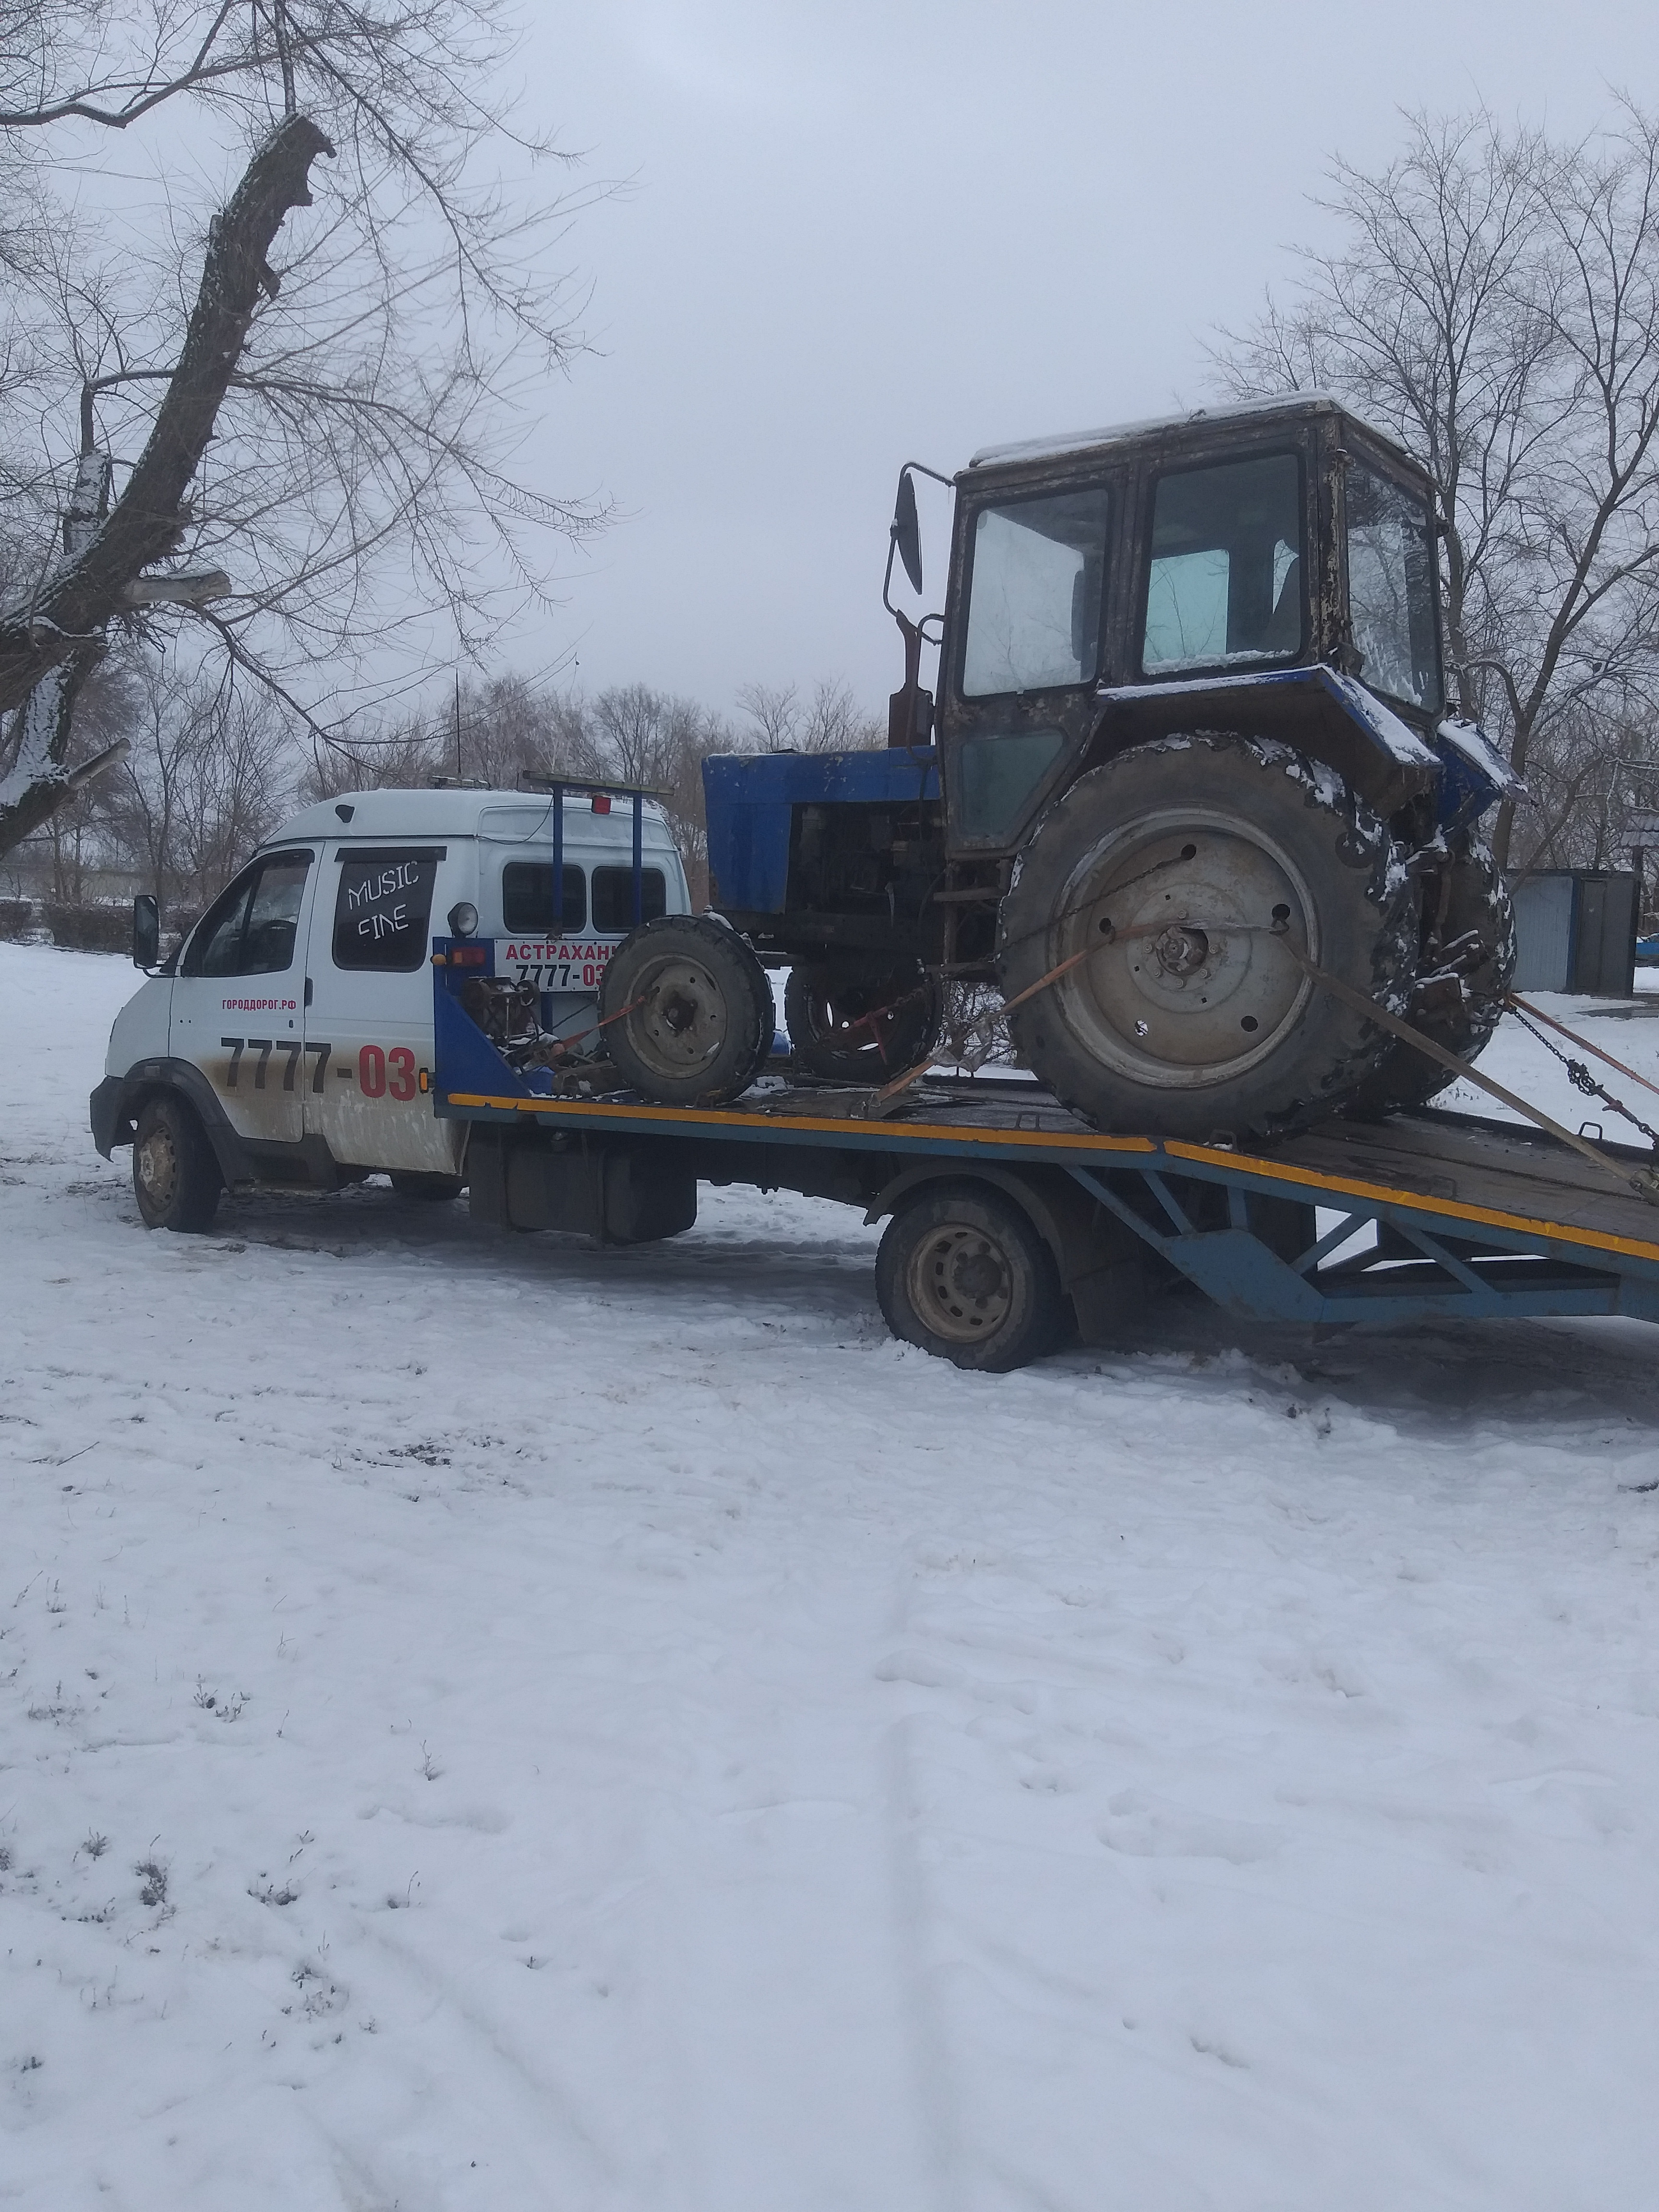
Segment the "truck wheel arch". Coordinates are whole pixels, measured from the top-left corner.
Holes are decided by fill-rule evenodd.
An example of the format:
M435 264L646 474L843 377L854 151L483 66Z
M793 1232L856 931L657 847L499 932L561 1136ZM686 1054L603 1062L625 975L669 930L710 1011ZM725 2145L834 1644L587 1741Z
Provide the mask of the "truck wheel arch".
M119 1082L119 1092L112 1121L111 1147L133 1142L138 1117L149 1100L161 1096L177 1096L191 1109L215 1155L228 1188L255 1179L253 1164L204 1075L192 1063L172 1058L138 1062Z
M942 1160L910 1164L892 1178L872 1198L865 1218L871 1224L896 1211L917 1188L931 1182L983 1182L1024 1210L1054 1258L1064 1291L1109 1264L1140 1258L1141 1242L1060 1170L1043 1168L1024 1170L994 1164Z

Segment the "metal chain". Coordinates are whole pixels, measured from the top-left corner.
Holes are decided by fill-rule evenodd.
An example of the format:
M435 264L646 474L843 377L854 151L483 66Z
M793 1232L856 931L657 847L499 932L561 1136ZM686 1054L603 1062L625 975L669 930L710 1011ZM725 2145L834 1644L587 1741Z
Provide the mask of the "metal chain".
M1596 1098L1647 1136L1655 1151L1659 1152L1659 1133L1644 1122L1632 1110L1607 1091L1592 1075L1586 1062L1571 1058L1511 1002L1510 1010L1517 1022L1565 1066L1572 1085L1584 1097Z

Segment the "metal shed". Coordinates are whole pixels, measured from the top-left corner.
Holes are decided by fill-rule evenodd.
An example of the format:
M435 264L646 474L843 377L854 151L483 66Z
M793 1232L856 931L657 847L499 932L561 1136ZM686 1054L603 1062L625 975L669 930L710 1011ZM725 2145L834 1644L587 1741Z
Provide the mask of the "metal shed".
M1632 871L1549 870L1516 873L1509 883L1516 912L1518 948L1516 989L1624 997L1632 994L1640 878Z

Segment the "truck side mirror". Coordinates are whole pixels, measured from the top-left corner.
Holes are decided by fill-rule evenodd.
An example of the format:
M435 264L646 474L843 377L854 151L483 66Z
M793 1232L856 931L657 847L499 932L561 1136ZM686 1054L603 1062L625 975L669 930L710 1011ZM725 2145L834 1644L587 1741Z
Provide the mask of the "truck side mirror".
M134 898L132 925L132 958L134 965L147 970L156 966L159 954L160 919L158 901L153 896L141 895Z
M920 593L922 587L922 571L919 521L914 482L908 469L900 474L890 536L913 590Z

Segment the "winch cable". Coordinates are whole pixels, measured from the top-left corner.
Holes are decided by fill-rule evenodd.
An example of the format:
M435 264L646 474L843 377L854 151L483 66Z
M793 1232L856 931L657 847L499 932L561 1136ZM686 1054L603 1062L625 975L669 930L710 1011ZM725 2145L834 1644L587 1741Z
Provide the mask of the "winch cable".
M1620 1061L1589 1039L1576 1033L1516 994L1510 992L1504 1001L1508 1006L1552 1029L1571 1042L1577 1044L1639 1085L1659 1096L1659 1085Z
M1595 1079L1584 1062L1571 1058L1528 1016L1534 1009L1522 1010L1524 1003L1510 994L1506 1002L1520 1024L1565 1066L1572 1085L1585 1097L1596 1098L1641 1132L1659 1153L1659 1134ZM1573 1042L1583 1044L1588 1051L1597 1053L1597 1048L1557 1024L1550 1023ZM1596 1054L1650 1090L1655 1087L1607 1055ZM1550 1018L1540 1015L1539 1018L1548 1023Z
M1423 1035L1401 1017L1310 961L1291 939L1283 926L1276 926L1273 933L1310 980L1343 1002L1395 1034L1418 1051L1444 1066L1455 1074L1496 1098L1626 1185L1649 1203L1659 1204L1659 1181L1646 1169L1633 1171L1610 1158L1589 1140L1571 1131L1435 1041Z

